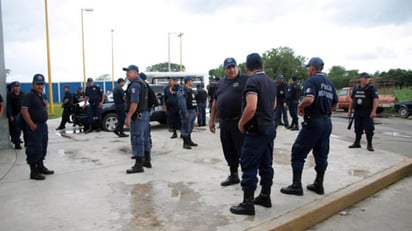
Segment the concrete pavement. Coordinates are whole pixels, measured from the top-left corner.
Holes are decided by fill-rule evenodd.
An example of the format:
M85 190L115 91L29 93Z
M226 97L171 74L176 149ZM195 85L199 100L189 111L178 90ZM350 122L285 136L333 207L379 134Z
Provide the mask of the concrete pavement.
M204 127L195 129L191 138L200 145L192 150L182 150L182 139L171 139L167 129L154 123L152 130L153 147L152 154L153 169L145 169L144 173L128 175L124 172L134 163L130 158L131 151L129 138L119 138L112 133L105 132L85 134L71 131L55 132L59 120L49 120L49 145L46 165L57 172L43 181L29 180L29 169L25 162L24 150L17 151L10 149L0 151L0 221L2 230L208 230L267 230L271 229L286 230L302 230L343 209L412 172L412 162L403 156L390 152L378 150L372 153L364 149L348 149L349 142L332 137L329 160L329 167L325 177L325 195L321 196L305 190L303 197L284 195L279 192L280 188L291 183L290 150L297 133L279 126L275 143L274 160L275 176L271 195L273 207L268 209L256 205L256 216L252 217L230 214L229 207L242 201L241 185L221 187L220 182L229 174L222 152L218 134L212 134ZM304 185L312 183L315 175L313 158L310 154L301 180Z

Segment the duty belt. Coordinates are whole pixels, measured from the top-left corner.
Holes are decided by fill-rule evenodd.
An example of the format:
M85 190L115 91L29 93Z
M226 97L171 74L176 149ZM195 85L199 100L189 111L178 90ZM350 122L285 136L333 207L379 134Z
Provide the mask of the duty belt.
M221 118L222 120L226 120L231 121L238 120L242 117L241 116L237 116L237 117Z

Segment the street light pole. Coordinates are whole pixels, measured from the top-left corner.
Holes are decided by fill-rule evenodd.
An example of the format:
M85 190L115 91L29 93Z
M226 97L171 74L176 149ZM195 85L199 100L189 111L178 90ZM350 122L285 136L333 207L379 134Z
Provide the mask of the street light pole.
M51 74L50 55L49 37L48 20L48 7L47 0L45 0L45 14L46 32L46 37L47 55L47 60L48 78L49 97L50 104L49 102L49 113L52 115L54 115L54 107L53 96L52 81Z
M182 65L182 37L184 33L182 32L181 31L178 35L179 38L180 36L180 72L184 71L183 70Z
M168 32L168 72L172 71L171 70L170 57L170 38L171 32Z
M114 30L112 28L111 30L111 40L112 56L112 92L114 89L114 47L113 38L113 34Z
M83 66L83 75L84 84L83 86L85 92L86 88L86 72L85 59L85 55L84 38L84 32L83 17L83 13L84 11L91 12L94 10L91 8L81 8L81 21L82 39L82 48Z

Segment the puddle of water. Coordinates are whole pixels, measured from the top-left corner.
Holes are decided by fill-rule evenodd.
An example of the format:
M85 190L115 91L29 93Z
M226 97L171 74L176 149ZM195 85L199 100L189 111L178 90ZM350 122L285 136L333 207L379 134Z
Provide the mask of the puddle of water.
M144 184L128 185L121 183L109 185L114 192L110 200L115 211L119 212L118 221L122 227L121 230L213 230L217 230L217 226L228 224L229 221L219 212L219 208L210 206L200 201L200 194L191 189L188 184L181 182L173 183L152 181Z
M221 160L217 158L206 158L204 159L198 159L193 162L198 163L211 164L215 164L221 162Z
M291 163L291 151L287 149L276 148L275 146L274 151L274 155L273 159L274 163L281 165L285 165L289 166ZM313 167L315 163L314 162L313 154L309 153L305 161L305 166L309 167Z
M349 174L353 176L366 178L367 177L370 175L370 171L369 170L361 169L350 169L349 172Z

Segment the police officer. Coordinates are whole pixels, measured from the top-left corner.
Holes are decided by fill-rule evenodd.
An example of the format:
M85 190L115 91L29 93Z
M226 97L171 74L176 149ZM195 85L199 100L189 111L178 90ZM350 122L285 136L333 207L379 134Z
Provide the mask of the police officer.
M61 130L65 129L65 124L70 121L70 116L73 103L73 97L70 91L70 90L69 86L64 86L64 95L62 107L63 107L62 118L60 125L55 129L57 130Z
M82 87L78 87L77 91L73 94L73 103L76 104L77 104L84 101L84 94L83 89Z
M281 192L286 194L303 195L303 191L301 183L301 177L305 160L309 152L313 149L313 153L315 162L316 177L314 183L307 186L308 190L313 191L318 194L324 194L323 182L324 174L328 164L327 160L329 151L329 141L332 128L331 117L331 111L335 109L338 101L335 88L322 72L325 63L319 57L313 57L306 66L308 69L309 79L305 82L303 87L304 97L298 106L298 111L299 115L304 117L304 121L301 129L292 147L291 162L293 173L293 181L291 185L281 188Z
M86 88L85 95L85 103L83 106L84 109L86 106L87 102L89 102L88 119L88 129L84 132L86 133L93 131L94 117L98 117L96 123L98 126L95 131L100 131L101 121L101 108L102 108L105 97L99 86L95 85L93 79L88 77L87 81L88 85Z
M284 77L282 74L278 74L276 78L277 96L277 104L275 114L275 123L278 125L284 125L287 129L289 126L287 114L287 108L285 104L286 92L287 94L288 87L287 83L284 82ZM281 122L281 117L283 117L283 121L284 123Z
M191 76L185 76L184 79L184 87L179 90L178 95L178 103L180 111L181 119L181 133L183 141L183 148L188 149L192 149L192 146L199 146L192 141L191 135L194 125L196 114L197 107L194 90L193 92L192 87L193 82Z
M274 140L276 133L276 128L274 122L274 111L276 103L276 90L274 82L264 73L262 60L259 54L253 53L247 56L246 63L246 72L250 77L247 81L244 89L243 98L243 112L238 124L239 131L244 134L244 139L241 151L241 167L243 172L242 177L241 184L244 195L243 202L236 206L232 206L230 210L233 214L251 215L255 215L254 203L266 207L272 207L270 193L273 180L274 171L272 167ZM256 189L258 180L256 175L259 170L260 179L260 183L262 190L259 196L254 199L254 192Z
M230 170L230 174L221 184L221 186L227 186L240 183L239 175L238 174L239 162L243 140L243 136L238 129L238 125L241 115L242 96L244 87L248 78L248 76L244 74L239 74L239 70L235 58L226 58L223 65L225 76L216 86L216 90L214 95L214 99L212 103L209 124L209 128L212 133L216 132L215 123L217 114L219 115L220 137L225 158Z
M145 132L150 119L150 114L148 110L148 89L146 85L142 79L138 76L139 70L136 65L130 65L126 68L122 68L126 73L127 78L130 82L127 88L126 93L126 111L128 111L125 122L126 126L130 128L131 143L132 149L132 153L135 160L135 164L129 169L125 172L128 174L144 172L143 165L143 157L145 149Z
M147 110L149 113L149 120L147 120L146 126L144 132L144 150L143 167L150 168L152 168L151 159L151 155L152 141L151 136L150 115L150 110L154 107L158 105L158 102L156 97L154 93L147 82L146 81L147 77L143 72L139 72L139 76L143 81L145 85L149 92L148 93L148 105ZM153 102L151 102L150 96L151 92L153 94Z
M22 149L21 144L21 139L20 139L22 128L19 123L18 119L20 118L21 106L24 97L24 93L20 88L20 83L17 81L15 81L10 84L11 88L7 95L7 106L6 110L9 123L9 131L11 138L12 143L14 143L15 147L15 149Z
M207 98L208 96L206 90L199 84L198 83L196 87L197 89L195 93L195 96L197 104L198 110L197 122L199 127L204 126L206 126L206 110Z
M296 76L292 76L291 81L292 79L292 82L289 86L286 94L285 103L289 110L289 113L292 118L292 120L291 124L289 128L291 130L299 130L297 108L299 101L301 89L299 85L297 83L297 78Z
M52 174L55 172L44 167L44 160L47 154L48 136L48 127L46 123L48 119L47 106L47 101L44 96L43 92L45 83L45 77L41 74L34 74L31 92L25 94L21 107L21 113L27 127L27 139L26 150L27 162L30 166L31 171L30 174L30 179L39 180L44 180L45 178L44 174Z
M377 90L373 85L369 84L370 77L368 73L363 72L359 75L360 85L356 86L353 90L351 96L353 103L349 105L348 115L351 115L353 109L354 111L355 132L356 136L355 141L349 148L361 148L360 141L364 130L366 135L367 141L367 150L374 151L372 144L372 138L374 134L374 123L373 119L375 118L378 105L378 94Z
M165 87L163 97L164 97L163 104L163 111L168 114L167 115L167 123L169 127L169 128L173 133L171 137L172 139L177 138L177 129L181 127L180 117L179 110L178 102L177 93L180 89L181 88L177 82L177 79L174 77L168 77L168 86Z
M124 129L123 129L126 116L125 107L125 96L123 88L125 84L125 80L123 78L119 78L117 81L118 84L113 91L113 98L116 110L118 121L118 122L114 131L114 133L120 137L128 137L128 135L124 133Z
M3 115L4 111L4 105L2 96L0 93L0 117Z
M214 80L214 82L207 85L207 90L209 99L209 103L210 111L211 113L212 100L213 102L216 86L220 80L220 78L219 77L215 77Z

